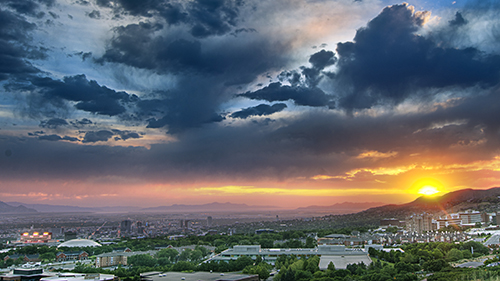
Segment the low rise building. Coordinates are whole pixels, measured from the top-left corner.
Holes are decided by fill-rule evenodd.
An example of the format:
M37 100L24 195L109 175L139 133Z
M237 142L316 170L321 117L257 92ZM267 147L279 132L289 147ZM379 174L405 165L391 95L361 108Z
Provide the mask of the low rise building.
M178 272L168 272L164 273L158 272L147 272L145 273L141 273L141 280L148 281L164 281L173 280L196 281L201 281L199 280L208 281L260 281L258 275L252 275L232 273L224 273L194 272L190 273Z
M367 265L371 263L371 260L365 250L360 248L347 248L343 245L320 245L316 248L294 249L263 249L258 245L237 245L232 248L227 250L212 258L212 260L224 261L235 260L242 256L246 256L255 259L259 256L264 261L273 265L279 257L285 255L287 256L294 255L300 258L308 258L314 256L320 256L320 261L320 269L325 269L331 261L332 261L337 269L346 268L347 264L363 262ZM323 263L326 263L326 267L322 268L321 267ZM321 258L324 261L321 263Z
M52 274L45 273L42 268L32 268L28 269L22 268L23 269L19 268L15 269L8 273L3 275L0 275L0 280L3 281L39 281L41 278L51 276Z
M106 267L122 265L128 265L128 258L135 255L148 254L152 256L157 252L155 251L144 251L140 252L115 252L105 253L101 254L96 257L95 266L95 267L99 268L100 267Z
M56 254L56 259L58 262L63 261L82 260L87 260L88 258L88 253L84 251L77 251L75 252L60 252Z

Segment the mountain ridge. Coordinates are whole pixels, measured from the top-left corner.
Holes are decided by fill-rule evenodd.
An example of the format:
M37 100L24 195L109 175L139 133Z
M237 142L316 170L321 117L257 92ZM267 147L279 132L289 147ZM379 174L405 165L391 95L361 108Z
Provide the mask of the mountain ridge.
M464 189L450 192L443 195L434 197L422 196L409 203L401 204L392 204L371 208L361 212L359 214L385 214L392 217L402 218L413 213L432 212L440 212L452 210L454 211L458 211L462 209L477 208L481 205L486 209L491 204L500 204L500 187L493 187L493 188L481 190L477 189Z
M2 201L0 201L0 213L7 214L29 213L37 213L37 210L29 208L23 205L15 206L10 205Z

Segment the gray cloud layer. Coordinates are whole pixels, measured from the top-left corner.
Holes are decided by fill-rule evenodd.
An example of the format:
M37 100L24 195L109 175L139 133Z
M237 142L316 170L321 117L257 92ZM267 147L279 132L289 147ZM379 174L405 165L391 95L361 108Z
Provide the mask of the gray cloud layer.
M424 32L426 13L415 13L406 5L395 5L387 8L357 31L353 41L338 43L334 51L325 49L305 55L303 66L293 69L288 66L296 62L291 43L247 26L241 11L252 4L240 1L163 1L95 0L96 6L85 15L88 20L100 21L111 16L116 22L100 55L93 55L87 50L80 51L82 61L98 69L119 71L131 69L174 81L171 86L142 93L114 89L82 73L69 73L57 76L43 71L40 62L52 55L54 51L32 43L32 36L40 27L40 21L45 18L57 19L48 13L57 1L3 1L0 5L0 79L5 92L16 97L9 102L44 129L20 137L0 136L0 146L12 152L10 156L0 157L0 175L4 178L22 178L27 170L35 178L85 178L89 176L123 176L159 180L189 180L194 177L265 178L282 179L299 175L312 176L322 172L342 173L360 166L360 160L345 161L366 150L399 151L398 157L384 160L389 164L402 164L404 157L420 152L451 151L451 147L462 147L458 156L463 162L491 157L498 146L500 56L493 43L486 52L482 45L455 46L458 37L463 37L476 10L472 8L456 12L445 23ZM139 147L109 147L106 142L147 139L142 130L158 130L175 136L176 140L165 144L153 144L150 149ZM245 105L229 114L223 106L236 101L258 100L271 103L254 106ZM123 126L133 126L137 129L114 129L97 121L105 118ZM423 109L401 113L394 109L405 102ZM245 122L264 115L275 122ZM498 26L500 21L488 19L487 24ZM230 118L243 119L236 125L231 125ZM491 4L486 9L498 11L499 7ZM91 2L80 1L82 8ZM481 140L485 145L473 146ZM131 18L134 22L122 23ZM376 114L367 113L371 108Z

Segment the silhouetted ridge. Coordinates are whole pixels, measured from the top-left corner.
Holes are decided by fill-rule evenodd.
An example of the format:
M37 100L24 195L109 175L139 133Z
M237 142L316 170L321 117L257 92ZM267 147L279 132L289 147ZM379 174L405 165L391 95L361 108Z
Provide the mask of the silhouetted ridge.
M0 213L10 213L14 214L21 213L36 213L37 211L33 209L29 208L26 207L22 205L16 207L5 203L5 202L0 201Z

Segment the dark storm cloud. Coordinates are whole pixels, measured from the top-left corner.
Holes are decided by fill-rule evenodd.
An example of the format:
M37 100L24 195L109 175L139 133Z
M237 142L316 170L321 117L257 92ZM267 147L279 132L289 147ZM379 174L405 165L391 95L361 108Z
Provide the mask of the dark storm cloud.
M449 21L449 24L452 26L461 26L466 24L467 22L464 18L460 12L456 12L455 17L454 19Z
M116 141L121 140L134 139L138 139L143 137L138 133L126 130L120 130L114 129L112 130L108 130L90 131L86 132L82 142L85 143L106 142L114 136L118 136L113 139Z
M287 47L262 37L257 33L245 33L238 37L226 37L218 41L186 39L181 35L161 36L163 25L156 23L142 22L114 28L114 35L104 55L95 61L103 65L122 64L137 68L150 70L159 74L174 74L177 81L175 87L165 91L150 99L142 99L137 104L138 111L136 115L142 120L148 120L147 128L167 128L169 133L181 132L188 128L196 128L208 123L220 122L224 119L220 114L220 103L230 99L234 91L227 90L232 86L251 82L264 73L280 65L285 61L282 50Z
M422 94L420 90L451 87L466 88L476 86L491 87L499 82L500 64L500 56L486 54L475 48L456 48L440 47L438 43L417 33L424 22L425 13L414 12L406 5L395 5L386 8L364 28L358 30L353 42L339 43L336 49L339 55L338 70L335 77L343 89L341 93L340 106L349 109L357 109L368 108L384 102L396 104L415 94Z
M492 90L491 94L459 100L454 106L440 107L434 111L395 115L391 113L377 116L363 115L351 117L329 111L313 111L288 120L282 120L274 128L272 123L265 127L251 122L238 127L204 127L181 134L175 142L152 145L150 149L130 147L85 146L62 142L38 142L34 137L20 141L11 137L3 137L3 145L11 149L13 157L0 160L0 174L4 180L19 177L26 178L25 170L30 170L32 178L65 178L84 179L90 176L123 176L148 180L184 182L206 179L282 179L299 176L311 176L328 173L333 175L359 168L360 164L351 159L365 151L398 152L397 156L387 160L396 165L408 165L403 160L416 153L430 156L452 154L457 161L490 160L499 144L498 129L500 95ZM104 142L128 133L117 133L112 130L88 131L82 142L89 143ZM432 125L451 123L457 120L464 120L463 124L439 126ZM363 162L362 167L376 166L381 162ZM486 140L484 145L473 145L482 139ZM80 163L76 167L70 163ZM55 141L58 137L50 136ZM46 159L51 159L49 166Z
M85 143L104 142L108 141L109 139L115 135L113 132L105 130L102 130L98 131L92 131L86 132L86 133L82 142Z
M51 118L53 119L44 120L40 122L39 127L46 128L55 129L60 126L65 126L69 125L67 121L65 119L57 118Z
M271 102L292 100L296 105L311 106L328 106L331 102L331 98L318 88L312 88L297 86L296 87L283 85L279 82L275 82L268 85L268 86L253 92L248 92L238 95L247 98L257 100L265 100Z
M31 39L28 34L36 27L34 24L28 22L23 18L13 13L0 8L0 81L8 79L10 77L22 77L40 72L39 70L26 60L32 58L42 58L43 54L40 49L34 48L29 45Z
M97 10L93 10L92 12L88 13L88 17L95 19L100 19L101 17L101 15L99 11Z
M96 81L86 79L85 75L78 75L76 76L64 77L62 81L49 78L33 78L31 81L32 85L36 87L37 91L34 95L38 95L43 98L37 99L42 105L46 104L59 105L63 101L69 101L76 102L74 107L81 110L97 114L112 116L123 114L126 110L124 105L137 100L138 98L123 92L117 92L104 86L100 86ZM35 111L41 107L32 107L31 110Z
M139 134L138 133L125 130L126 131L113 129L114 130L111 130L114 134L119 136L120 137L115 137L115 140L121 140L134 139L138 139L143 137Z
M47 135L39 136L38 138L39 140L54 141L65 141L78 142L79 140L80 139L68 136L61 137L61 136L53 134L54 135Z
M199 0L192 2L189 13L191 17L193 26L190 33L195 37L202 38L214 35L223 35L231 31L232 27L236 26L236 21L238 14L238 6L241 5L242 1L212 0Z
M335 64L336 60L334 53L331 51L321 50L321 51L314 54L310 56L309 63L311 63L315 69L322 70L328 66Z
M312 88L316 87L323 77L322 72L326 67L336 64L336 58L333 52L329 51L322 50L310 56L309 63L312 63L312 68L302 67L302 73L305 77L308 86Z
M245 119L251 116L263 116L270 115L283 110L287 107L286 104L282 103L278 103L272 105L262 104L258 105L258 106L246 108L231 114L230 117L234 118L238 118Z
M81 120L70 121L70 122L74 127L79 128L89 125L93 124L94 123L90 120L86 118L82 118Z
M190 34L197 38L204 38L209 36L222 35L228 33L236 26L239 9L243 1L219 0L197 0L189 2L183 2L156 0L137 1L133 0L121 0L117 1L103 0L97 0L96 3L102 7L114 8L116 13L121 14L128 14L136 16L153 17L158 17L162 18L170 25L184 24L190 27Z
M2 4L6 5L12 9L14 9L17 13L29 15L30 16L43 17L44 13L40 11L40 4L41 4L47 7L52 7L56 0L4 0L0 4Z

